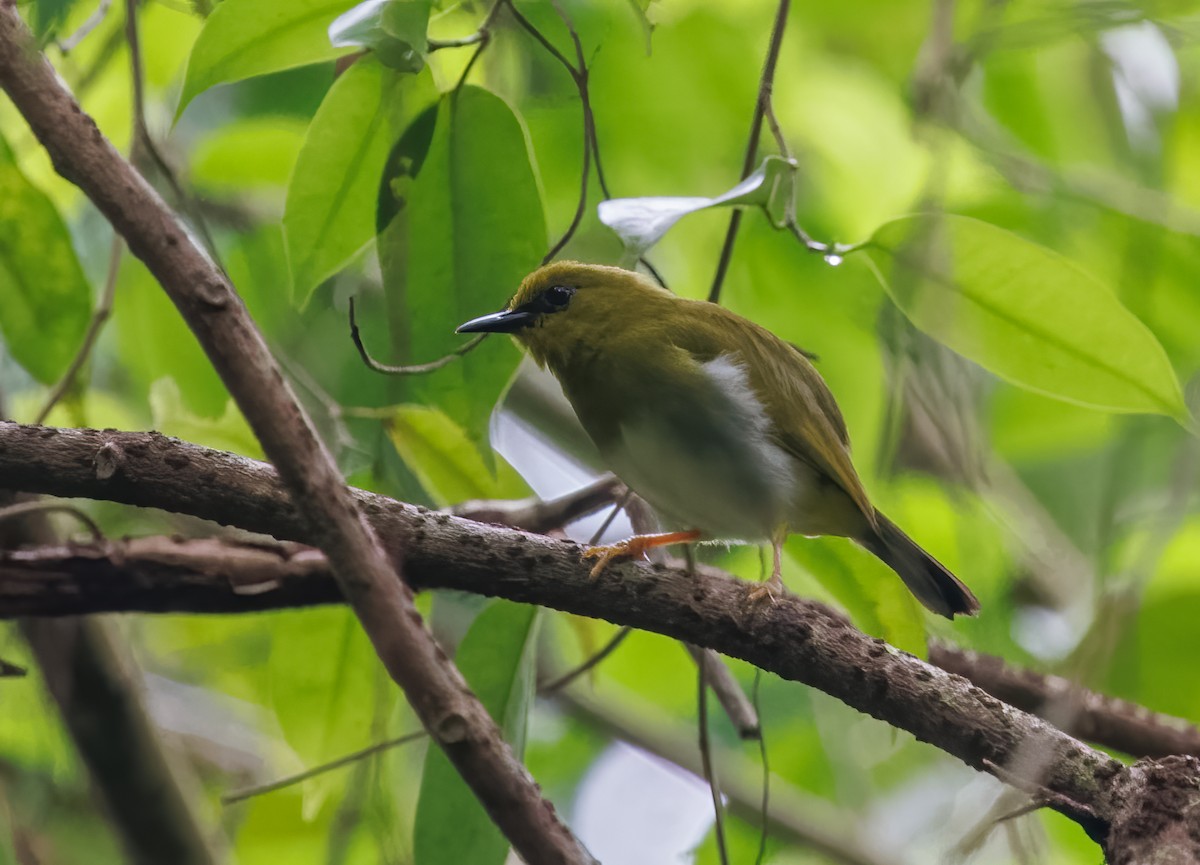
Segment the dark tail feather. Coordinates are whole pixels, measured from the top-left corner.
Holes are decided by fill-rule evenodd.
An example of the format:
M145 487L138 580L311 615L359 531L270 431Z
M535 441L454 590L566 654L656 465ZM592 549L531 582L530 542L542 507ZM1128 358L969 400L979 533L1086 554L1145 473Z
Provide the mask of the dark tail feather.
M979 609L979 602L968 588L946 568L918 545L885 516L876 511L878 531L870 536L857 539L860 544L894 570L917 599L930 610L951 619L956 614L974 615Z

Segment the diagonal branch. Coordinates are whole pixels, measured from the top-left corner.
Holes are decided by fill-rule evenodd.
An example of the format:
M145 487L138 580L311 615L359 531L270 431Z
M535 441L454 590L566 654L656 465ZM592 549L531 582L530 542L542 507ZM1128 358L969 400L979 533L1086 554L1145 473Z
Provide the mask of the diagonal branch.
M530 863L586 863L593 861L557 816L502 737L498 727L426 630L408 588L397 576L396 557L389 563L377 537L356 507L328 451L323 446L228 278L195 243L180 221L135 169L123 159L80 107L35 44L11 0L0 0L0 83L48 153L57 171L82 189L161 284L197 338L282 478L283 487L300 509L311 540L324 551L343 592L392 678L403 688L418 717L522 857Z
M575 544L484 525L400 503L372 493L355 491L356 500L395 556L404 553L407 577L414 585L451 588L536 604L653 631L740 658L782 677L811 685L870 715L909 732L978 769L998 774L1018 754L1033 750L1046 757L1038 785L1054 797L1054 804L1100 839L1119 808L1117 793L1128 774L1123 764L1080 743L1046 723L1001 702L968 682L855 630L844 618L818 603L789 597L766 609L747 605L748 585L706 567L693 574L663 566L617 565L602 580L591 581ZM0 424L0 480L18 489L64 496L95 498L182 512L291 540L307 540L311 530L291 504L276 473L266 464L178 442L157 434L68 430ZM243 600L265 608L274 589L268 586Z

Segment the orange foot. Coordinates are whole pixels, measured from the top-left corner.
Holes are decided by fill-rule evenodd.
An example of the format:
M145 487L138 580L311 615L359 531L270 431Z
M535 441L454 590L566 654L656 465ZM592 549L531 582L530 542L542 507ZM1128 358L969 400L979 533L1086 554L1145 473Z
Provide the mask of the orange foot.
M599 577L611 562L624 558L632 558L644 555L648 550L661 546L696 541L702 537L702 533L697 530L656 534L636 535L612 545L592 546L586 547L581 556L585 559L599 559L589 573L589 579L594 580Z

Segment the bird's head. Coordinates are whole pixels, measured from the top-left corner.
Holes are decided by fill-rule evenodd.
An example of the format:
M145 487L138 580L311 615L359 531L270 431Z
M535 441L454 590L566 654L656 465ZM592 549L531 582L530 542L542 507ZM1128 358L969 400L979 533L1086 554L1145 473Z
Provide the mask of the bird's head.
M543 266L526 277L504 310L468 321L457 328L457 333L509 333L527 348L536 360L542 364L555 356L569 353L577 346L602 339L603 335L646 313L645 302L652 298L670 295L640 275L620 268L569 261L560 261Z

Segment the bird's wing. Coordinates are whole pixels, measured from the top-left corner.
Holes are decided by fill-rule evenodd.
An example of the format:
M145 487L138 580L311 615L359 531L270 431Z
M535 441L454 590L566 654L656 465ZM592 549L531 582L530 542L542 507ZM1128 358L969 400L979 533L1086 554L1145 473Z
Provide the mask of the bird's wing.
M669 341L693 354L701 362L723 355L738 357L745 363L750 381L772 421L777 442L788 453L819 471L847 493L873 526L876 513L851 462L847 427L832 393L813 365L800 351L753 322L710 304L689 305L688 314L671 318L674 323L665 335Z

